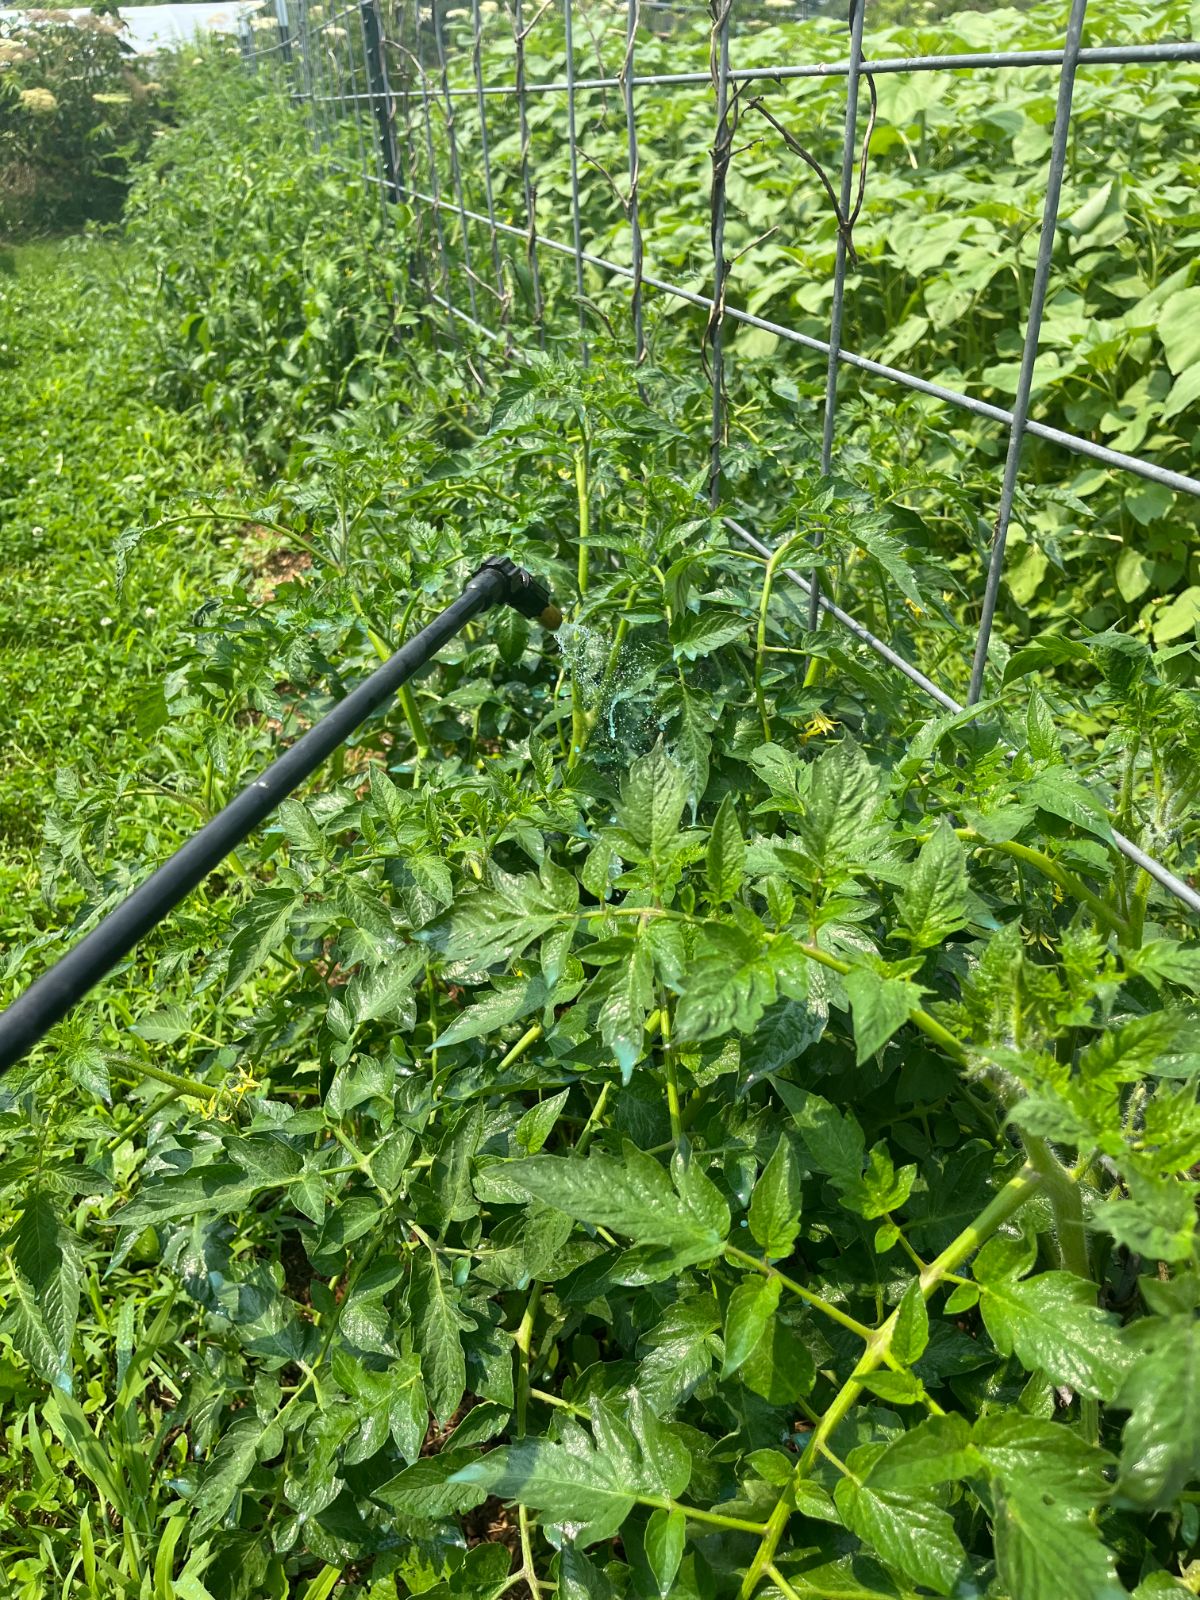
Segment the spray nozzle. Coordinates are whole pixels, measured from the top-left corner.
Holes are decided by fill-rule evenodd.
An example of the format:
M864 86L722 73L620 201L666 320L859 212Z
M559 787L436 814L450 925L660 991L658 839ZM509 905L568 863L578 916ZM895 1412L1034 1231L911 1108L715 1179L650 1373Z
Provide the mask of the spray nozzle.
M485 583L493 592L493 602L509 605L527 618L538 621L542 627L553 632L562 624L563 614L553 602L548 590L531 574L507 557L494 556L486 559L467 584L467 590Z

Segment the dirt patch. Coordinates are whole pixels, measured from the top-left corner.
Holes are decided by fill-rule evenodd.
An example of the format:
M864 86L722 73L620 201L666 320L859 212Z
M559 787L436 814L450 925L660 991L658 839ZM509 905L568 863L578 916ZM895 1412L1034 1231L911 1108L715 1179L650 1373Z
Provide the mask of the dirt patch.
M283 544L279 533L255 523L247 523L244 528L249 566L258 580L260 599L264 604L273 600L279 588L310 570L313 564L311 555L306 551L289 549Z

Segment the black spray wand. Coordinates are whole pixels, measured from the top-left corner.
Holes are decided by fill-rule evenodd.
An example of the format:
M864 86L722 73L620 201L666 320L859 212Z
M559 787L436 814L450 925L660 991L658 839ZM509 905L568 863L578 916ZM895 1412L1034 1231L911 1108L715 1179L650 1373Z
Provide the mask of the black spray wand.
M527 572L505 557L490 557L469 580L462 595L349 694L217 814L0 1015L0 1073L15 1063L236 848L264 819L471 620L495 605L507 605L553 631L563 619L546 590Z

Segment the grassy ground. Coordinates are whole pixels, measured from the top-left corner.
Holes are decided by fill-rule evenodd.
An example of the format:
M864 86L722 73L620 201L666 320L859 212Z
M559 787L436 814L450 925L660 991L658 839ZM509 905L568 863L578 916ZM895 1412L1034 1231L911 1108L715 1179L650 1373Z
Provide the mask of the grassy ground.
M126 251L116 243L69 239L13 251L0 278L0 656L4 688L0 710L0 942L22 938L44 914L38 887L38 854L46 813L53 803L56 770L72 767L84 781L136 772L154 737L143 711L148 694L201 601L239 569L239 542L233 533L181 530L143 545L119 593L115 557L121 533L160 519L185 497L234 489L245 479L240 462L223 457L196 424L155 404L147 393L144 339L137 316L139 298L153 290L138 280Z

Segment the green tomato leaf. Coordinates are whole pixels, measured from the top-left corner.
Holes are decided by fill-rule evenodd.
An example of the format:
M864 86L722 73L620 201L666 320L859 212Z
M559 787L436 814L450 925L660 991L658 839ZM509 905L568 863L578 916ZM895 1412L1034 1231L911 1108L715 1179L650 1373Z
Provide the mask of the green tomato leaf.
M873 1481L870 1470L883 1451L881 1446L870 1445L851 1452L846 1463L855 1477L839 1480L834 1493L835 1504L846 1526L873 1548L883 1561L915 1582L946 1596L951 1593L966 1556L949 1513L926 1491L877 1486Z
M421 1358L421 1371L431 1410L438 1420L445 1422L457 1409L466 1387L466 1365L461 1338L462 1331L475 1327L474 1321L460 1311L458 1291L443 1277L441 1265L423 1251L413 1257L408 1297L415 1339Z
M541 1150L553 1129L570 1093L569 1088L563 1090L532 1107L522 1117L517 1125L514 1136L517 1144L531 1155L535 1155Z
M752 1355L778 1308L781 1291L780 1279L774 1277L758 1278L740 1284L731 1295L726 1316L724 1335L725 1352L721 1375L722 1379L730 1377Z
M914 1279L906 1291L897 1309L895 1326L891 1343L891 1349L896 1358L906 1366L910 1366L921 1358L929 1342L929 1323L927 1307L918 1281Z
M1053 1270L1025 1279L1003 1273L980 1280L980 1306L988 1332L1001 1355L1016 1355L1028 1372L1044 1370L1053 1382L1069 1386L1085 1394L1110 1400L1119 1386L1129 1362L1115 1317L1096 1308L1095 1286L1066 1272Z
M771 1157L754 1187L748 1211L748 1222L751 1233L768 1258L781 1259L790 1254L799 1230L802 1191L800 1171L789 1138L779 1137Z
M1124 1430L1120 1482L1121 1493L1141 1506L1169 1508L1185 1484L1200 1474L1200 1325L1191 1313L1167 1318L1153 1318L1132 1325L1124 1334L1133 1362L1116 1395L1114 1404L1131 1412Z
M733 899L742 883L745 873L746 845L739 824L732 795L727 794L723 800L712 825L706 856L706 874L710 895L714 904L725 904Z
M618 825L640 848L651 862L661 865L671 858L690 788L685 771L668 756L660 742L646 755L633 763L621 790L621 801L617 814Z
M683 1557L686 1533L686 1520L683 1512L677 1508L669 1510L660 1509L653 1512L647 1525L643 1541L644 1553L662 1600L670 1595Z
M861 1065L880 1050L919 1007L924 989L910 980L883 976L866 968L854 968L843 980L852 1010L857 1064Z
M641 1244L666 1247L698 1262L719 1254L729 1231L729 1209L714 1185L695 1167L676 1166L674 1188L665 1168L627 1142L621 1160L605 1155L590 1155L586 1160L539 1156L510 1166L507 1170L513 1182L585 1225L606 1227Z
M421 1459L371 1491L371 1498L401 1516L422 1520L439 1520L472 1509L487 1497L487 1490L478 1483L456 1479L455 1475L479 1459L477 1450L468 1448L450 1450Z
M967 883L965 851L951 824L943 818L920 850L897 901L900 930L916 950L925 950L941 944L947 936L965 926Z

